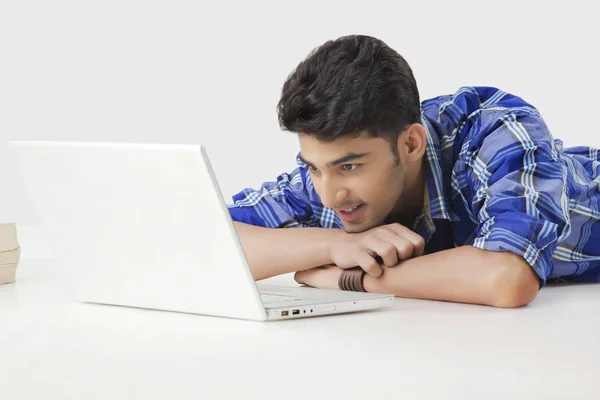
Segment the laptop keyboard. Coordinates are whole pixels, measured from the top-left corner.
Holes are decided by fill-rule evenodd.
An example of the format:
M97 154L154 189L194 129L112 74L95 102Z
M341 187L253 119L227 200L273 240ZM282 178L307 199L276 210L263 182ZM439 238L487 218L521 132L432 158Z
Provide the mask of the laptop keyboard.
M280 294L273 294L261 293L260 295L262 300L264 304L271 303L282 302L286 302L299 300L303 300L303 298L295 296Z

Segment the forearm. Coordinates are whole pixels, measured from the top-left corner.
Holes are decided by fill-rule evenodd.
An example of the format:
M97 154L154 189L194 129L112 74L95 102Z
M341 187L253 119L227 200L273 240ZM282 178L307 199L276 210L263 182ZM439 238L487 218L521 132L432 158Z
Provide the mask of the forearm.
M481 250L470 246L463 246L407 260L392 268L384 267L384 273L377 279L366 274L363 285L368 292L385 293L392 293L399 297L426 299L486 305L501 307L518 307L532 301L539 289L538 279L533 270L523 259L511 253L504 253Z
M330 229L306 227L300 228L285 228L277 229L260 227L238 222L234 222L237 231L253 275L254 279L259 280L282 274L305 270L331 263L328 245L335 236L343 233L338 229Z

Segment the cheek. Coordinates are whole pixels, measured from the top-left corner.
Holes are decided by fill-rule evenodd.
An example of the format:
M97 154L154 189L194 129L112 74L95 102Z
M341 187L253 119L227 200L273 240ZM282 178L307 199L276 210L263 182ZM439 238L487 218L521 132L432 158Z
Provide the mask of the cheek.
M380 209L387 209L393 207L398 200L402 192L402 176L395 171L390 171L386 173L374 174L366 180L362 194L365 196L364 200L370 203Z
M382 200L389 195L389 181L384 177L373 175L364 176L352 186L352 197L360 199L370 204L376 204L381 203Z

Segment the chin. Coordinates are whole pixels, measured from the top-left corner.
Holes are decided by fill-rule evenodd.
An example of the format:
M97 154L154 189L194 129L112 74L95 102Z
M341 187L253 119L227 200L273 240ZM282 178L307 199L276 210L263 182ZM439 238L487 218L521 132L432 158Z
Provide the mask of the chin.
M365 229L360 226L356 226L354 225L352 226L348 226L344 224L342 228L347 233L358 233L363 232L368 229Z
M381 225L382 224L366 221L365 222L350 224L346 223L342 223L343 229L345 232L350 233L359 233L370 230L371 229L377 226Z

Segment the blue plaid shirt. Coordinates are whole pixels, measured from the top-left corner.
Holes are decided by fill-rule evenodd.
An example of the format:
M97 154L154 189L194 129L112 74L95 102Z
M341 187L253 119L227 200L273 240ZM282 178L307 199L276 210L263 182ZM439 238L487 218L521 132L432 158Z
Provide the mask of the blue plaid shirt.
M509 251L524 257L538 275L542 286L549 280L596 282L600 280L600 160L597 148L584 147L564 149L561 140L554 139L538 111L519 97L491 87L462 87L455 94L439 96L422 102L422 123L428 133L425 159L426 175L426 202L412 229L425 238L428 253L458 246L468 245L492 251ZM228 205L233 220L264 227L302 227L342 228L341 221L332 209L324 208L313 186L308 169L297 157L298 167L293 172L280 174L275 181L264 183L258 190L246 189L233 196L233 203Z

